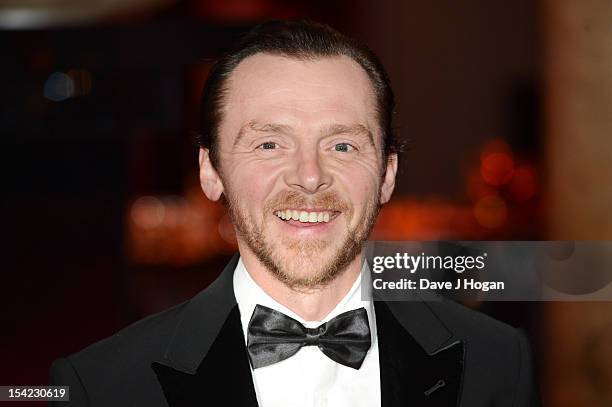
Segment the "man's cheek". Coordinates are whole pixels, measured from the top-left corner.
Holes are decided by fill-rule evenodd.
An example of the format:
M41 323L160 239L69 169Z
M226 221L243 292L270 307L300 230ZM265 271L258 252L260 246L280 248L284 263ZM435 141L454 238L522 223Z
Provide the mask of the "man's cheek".
M244 203L243 204L245 208L251 213L255 215L260 214L265 210L266 203L270 198L267 188L267 184L255 176L253 177L247 177L245 182L241 183L241 188L238 193Z
M347 189L347 193L352 205L358 205L356 206L365 205L376 193L376 191L379 186L373 178L368 176L370 174L355 174L350 177L343 177L342 183Z

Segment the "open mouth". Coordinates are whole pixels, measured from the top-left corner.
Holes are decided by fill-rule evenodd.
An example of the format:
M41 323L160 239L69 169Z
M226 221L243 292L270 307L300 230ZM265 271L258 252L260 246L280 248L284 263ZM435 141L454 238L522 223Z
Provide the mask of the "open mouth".
M312 223L328 223L337 217L340 213L339 211L319 210L321 211L311 210L301 210L288 209L276 211L273 213L280 219L292 223L297 222L305 224Z

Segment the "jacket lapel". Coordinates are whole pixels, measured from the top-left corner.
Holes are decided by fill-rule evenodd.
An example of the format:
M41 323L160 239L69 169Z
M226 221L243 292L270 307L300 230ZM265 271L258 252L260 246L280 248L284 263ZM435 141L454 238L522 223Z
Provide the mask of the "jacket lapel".
M238 308L236 305L231 312L213 344L194 375L157 362L152 366L161 384L170 407L189 406L218 406L222 405L241 406L257 406L256 396L254 388L249 364L244 343Z
M419 406L451 407L459 404L464 358L464 344L460 341L454 341L452 335L442 324L424 302L388 302L376 301L375 306L379 352L382 407Z
M208 288L189 301L181 313L179 322L163 359L152 364L170 407L231 405L232 406L257 406L257 402L241 324L239 311L233 291L233 275L238 259L237 254L228 264L218 279Z

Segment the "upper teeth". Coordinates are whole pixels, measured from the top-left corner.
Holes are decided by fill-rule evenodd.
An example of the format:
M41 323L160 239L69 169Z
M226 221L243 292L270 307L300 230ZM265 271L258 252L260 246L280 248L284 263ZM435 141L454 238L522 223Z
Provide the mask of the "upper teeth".
M292 210L283 210L281 211L276 211L275 215L282 219L287 220L296 220L302 222L314 223L319 222L329 222L330 218L330 212L312 212Z

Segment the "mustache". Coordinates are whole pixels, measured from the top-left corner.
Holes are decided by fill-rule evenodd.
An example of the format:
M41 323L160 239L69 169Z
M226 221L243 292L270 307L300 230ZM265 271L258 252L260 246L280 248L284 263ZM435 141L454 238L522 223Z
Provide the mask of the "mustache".
M321 210L344 212L348 211L350 207L347 202L342 199L336 193L329 191L310 197L296 191L282 191L264 205L264 210L266 213L289 208L315 208Z

